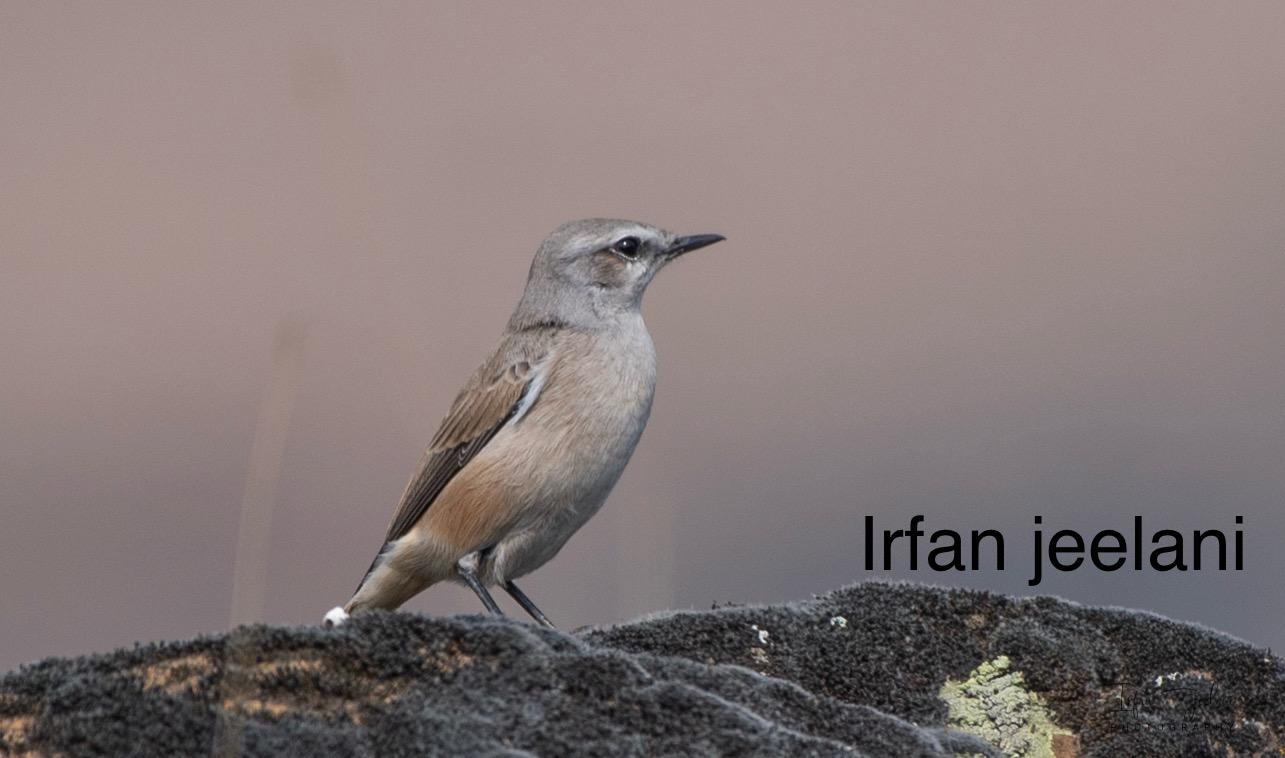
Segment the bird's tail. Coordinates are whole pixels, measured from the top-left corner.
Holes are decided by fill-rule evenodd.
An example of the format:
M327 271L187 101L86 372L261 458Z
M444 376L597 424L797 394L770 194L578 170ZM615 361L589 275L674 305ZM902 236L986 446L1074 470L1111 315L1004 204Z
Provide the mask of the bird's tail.
M353 593L354 597L360 592L365 584L370 580L371 576L375 573L376 569L386 557L391 550L392 542L385 542L381 547Z
M346 604L331 610L325 617L327 625L341 624L347 617L367 610L380 609L394 610L411 597L424 589L431 583L416 575L407 573L391 565L390 557L395 543L390 542L384 545L374 559L352 596Z

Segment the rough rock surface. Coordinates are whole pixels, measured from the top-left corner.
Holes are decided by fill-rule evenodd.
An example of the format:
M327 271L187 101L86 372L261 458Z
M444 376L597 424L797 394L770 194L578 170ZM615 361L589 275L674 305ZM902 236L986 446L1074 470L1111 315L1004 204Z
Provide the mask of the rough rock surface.
M373 613L336 629L251 626L186 642L155 643L107 654L37 662L0 678L0 754L453 755L837 755L903 756L1000 755L1000 751L956 726L1004 743L1010 754L1068 756L1277 755L1285 741L1285 661L1210 630L1128 610L1087 608L1052 598L1017 599L979 592L870 581L800 603L663 614L628 624L567 634L543 630L515 620Z

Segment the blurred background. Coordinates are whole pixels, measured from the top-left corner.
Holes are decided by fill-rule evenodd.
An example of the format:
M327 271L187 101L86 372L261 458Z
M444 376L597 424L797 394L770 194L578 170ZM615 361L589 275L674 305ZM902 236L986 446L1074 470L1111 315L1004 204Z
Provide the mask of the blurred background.
M1049 574L1038 589L1086 603L1140 607L1284 649L1285 491L1285 5L1150 3L574 3L6 3L0 11L0 670L37 658L225 629L234 618L310 624L348 597L378 546L403 486L457 389L497 341L541 237L568 218L610 214L730 239L663 272L643 306L661 361L655 408L642 444L606 508L524 587L562 627L611 622L662 609L796 599L875 575L1028 594L1032 515L1051 528L1128 530L1135 513L1151 528L1232 528L1245 516L1245 571ZM917 512L931 529L999 528L1008 536L1008 570L967 573L863 572L862 517L899 529ZM441 585L407 605L433 615L481 610L467 590Z

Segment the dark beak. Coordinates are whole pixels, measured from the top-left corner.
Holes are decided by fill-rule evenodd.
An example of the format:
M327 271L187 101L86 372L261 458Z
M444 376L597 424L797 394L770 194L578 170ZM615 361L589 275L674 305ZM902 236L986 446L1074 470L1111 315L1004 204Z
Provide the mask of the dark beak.
M726 239L723 235L715 234L700 234L680 237L674 239L673 244L664 252L667 258L672 259L691 251L708 246Z

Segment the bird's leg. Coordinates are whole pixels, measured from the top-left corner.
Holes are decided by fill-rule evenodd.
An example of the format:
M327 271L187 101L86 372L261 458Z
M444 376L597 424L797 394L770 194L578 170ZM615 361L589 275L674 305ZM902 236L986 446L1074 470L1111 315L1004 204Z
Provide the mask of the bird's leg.
M456 565L456 573L474 592L481 601L489 613L500 616L504 615L477 575L477 569L479 561L479 553L475 552L460 559Z
M503 583L503 587L510 596L521 605L521 607L539 623L544 626L550 628L557 628L535 604L529 597L518 588L514 582L510 580Z

